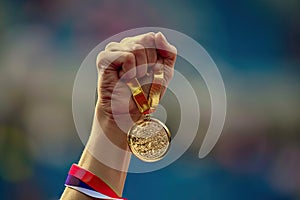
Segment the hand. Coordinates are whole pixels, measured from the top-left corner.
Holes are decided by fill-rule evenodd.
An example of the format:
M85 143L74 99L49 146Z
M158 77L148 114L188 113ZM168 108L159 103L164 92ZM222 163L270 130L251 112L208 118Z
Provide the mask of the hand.
M104 51L100 52L97 58L98 75L98 96L92 130L89 140L78 164L83 168L90 171L95 174L111 186L111 188L121 196L123 190L127 172L130 161L130 155L126 139L126 135L118 126L115 122L111 106L113 101L115 106L114 114L120 116L130 113L133 120L138 120L141 115L135 103L131 97L131 92L125 82L137 78L142 85L152 80L151 72L159 69L163 63L165 85L167 85L172 78L177 51L175 47L168 43L165 37L160 33L148 33L123 39L120 43L114 42L108 44ZM66 188L61 199L93 199L79 192L70 188ZM143 90L148 96L150 86L144 85ZM111 146L112 141L117 146L127 151L121 151L117 148ZM122 123L126 123L128 116L127 114ZM116 166L122 167L118 171ZM150 76L146 76L149 72ZM111 142L108 142L108 137ZM109 161L110 165L107 165Z
M147 96L149 92L149 85L143 85L143 83L152 81L152 75L146 75L160 68L163 63L165 85L167 85L172 78L177 51L175 47L168 42L162 33L155 33L152 32L140 35L123 39L120 43L114 42L108 44L104 51L100 52L97 58L97 64L99 76L98 81L98 98L96 108L96 113L101 125L103 122L114 121L114 117L130 113L133 120L135 121L139 119L141 115L135 103L131 97L131 92L129 88L125 83L131 79L137 78L141 84ZM114 106L114 115L113 117L112 105L112 101ZM162 92L164 94L165 87ZM126 119L124 119L125 124Z

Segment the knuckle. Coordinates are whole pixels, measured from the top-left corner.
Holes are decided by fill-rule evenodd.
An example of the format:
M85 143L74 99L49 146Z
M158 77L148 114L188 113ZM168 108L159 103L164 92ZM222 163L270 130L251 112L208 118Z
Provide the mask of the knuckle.
M127 41L131 39L131 37L127 37L123 38L120 42L120 43L124 43L129 42Z
M102 70L107 64L107 52L105 51L101 51L97 56L96 61L96 65L98 70Z
M120 44L116 42L110 42L110 43L106 45L105 50L112 50L116 49L116 47Z
M133 64L135 60L135 56L131 53L126 53L125 55L125 59L127 63L129 63Z
M106 56L106 52L105 51L101 51L97 56L97 60L96 63L97 61L97 66L102 63Z
M141 42L145 45L146 48L153 48L155 43L155 34L152 32L145 34L143 38L142 36Z
M141 45L136 43L137 44L133 44L132 46L132 50L135 51L143 50L145 48Z
M154 32L150 32L146 34L145 37L150 40L152 40L153 38L153 41L155 37L155 33Z
M145 56L145 50L143 46L139 44L134 44L132 47L132 51L131 51L134 55L136 58L141 59L142 57L142 60Z

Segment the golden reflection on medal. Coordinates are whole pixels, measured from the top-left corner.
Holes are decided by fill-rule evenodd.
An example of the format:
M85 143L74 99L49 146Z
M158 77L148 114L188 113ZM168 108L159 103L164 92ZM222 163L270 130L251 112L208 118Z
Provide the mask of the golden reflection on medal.
M163 79L164 76L163 69L159 69L161 70L154 71L153 80L151 86L148 101L143 90L136 78L127 83L132 93L133 98L140 112L144 114L144 118L136 122L133 125L128 132L127 138L129 147L133 154L138 158L146 162L154 162L159 160L163 158L166 154L169 148L171 139L171 135L168 129L165 124L158 120L151 117L150 113L154 112L159 102L162 89Z

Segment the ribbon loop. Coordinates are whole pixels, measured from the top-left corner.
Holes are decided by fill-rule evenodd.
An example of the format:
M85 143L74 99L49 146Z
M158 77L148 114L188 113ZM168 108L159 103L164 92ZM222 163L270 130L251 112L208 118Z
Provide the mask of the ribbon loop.
M142 114L149 114L155 111L159 103L161 93L163 86L162 86L164 78L164 73L163 68L159 70L155 70L153 74L153 82L150 89L148 101L145 94L137 78L131 79L128 83L127 81L127 86L131 89L132 96L139 110Z
M147 112L150 108L149 104L148 103L147 99L143 90L139 82L135 77L134 79L130 80L127 84L131 91L132 95L133 98L138 108L141 113Z
M150 107L150 113L154 112L156 109L159 103L160 97L162 90L163 86L162 86L164 78L163 68L154 72L154 77L152 85L150 90L148 103Z

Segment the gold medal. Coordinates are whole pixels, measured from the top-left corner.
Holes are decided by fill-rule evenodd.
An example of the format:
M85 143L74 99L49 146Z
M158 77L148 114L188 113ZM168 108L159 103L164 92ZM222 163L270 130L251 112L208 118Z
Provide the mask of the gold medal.
M131 128L128 133L128 143L131 150L134 155L140 159L147 162L153 162L159 160L166 154L170 144L170 133L167 127L163 123L156 119L152 118L146 116L145 118L136 122Z
M131 90L134 100L141 113L144 113L144 118L138 121L132 126L128 132L127 138L129 147L133 154L138 158L144 161L149 162L153 162L162 159L167 152L169 148L171 140L171 136L170 132L166 126L162 122L157 119L151 118L150 113L154 112L159 102L162 87L163 75L163 69L162 69L155 72L149 95L149 100L147 101L146 97L137 79L136 78L127 83L127 84Z

